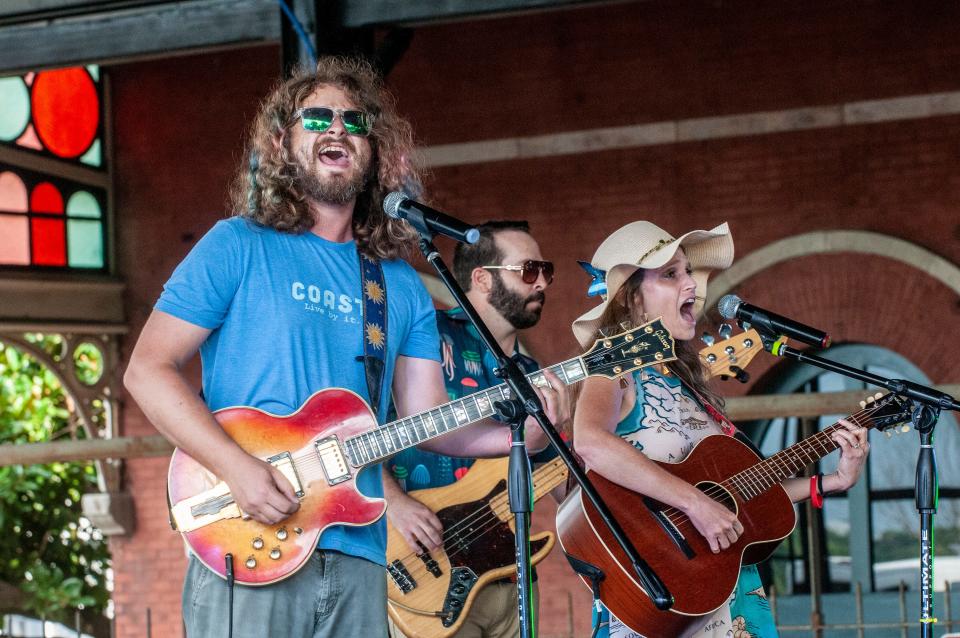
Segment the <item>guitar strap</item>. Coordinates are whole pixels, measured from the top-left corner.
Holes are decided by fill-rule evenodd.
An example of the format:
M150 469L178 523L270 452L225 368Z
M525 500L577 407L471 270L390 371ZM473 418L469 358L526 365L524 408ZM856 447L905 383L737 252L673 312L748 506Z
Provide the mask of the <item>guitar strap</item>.
M385 362L387 342L387 305L386 286L381 264L370 259L358 250L361 280L361 293L363 300L362 336L363 354L357 358L363 361L370 406L378 421L382 386L385 372Z

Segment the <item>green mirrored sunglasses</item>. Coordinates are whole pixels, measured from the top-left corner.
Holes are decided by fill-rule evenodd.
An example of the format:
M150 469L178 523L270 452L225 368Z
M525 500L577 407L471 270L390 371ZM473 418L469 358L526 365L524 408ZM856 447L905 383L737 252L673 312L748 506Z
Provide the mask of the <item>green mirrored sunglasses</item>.
M339 116L345 130L352 135L365 136L369 135L373 120L373 116L363 111L357 110L337 109L329 107L308 107L297 110L294 115L294 120L300 119L304 129L313 132L324 132L331 127L336 116Z

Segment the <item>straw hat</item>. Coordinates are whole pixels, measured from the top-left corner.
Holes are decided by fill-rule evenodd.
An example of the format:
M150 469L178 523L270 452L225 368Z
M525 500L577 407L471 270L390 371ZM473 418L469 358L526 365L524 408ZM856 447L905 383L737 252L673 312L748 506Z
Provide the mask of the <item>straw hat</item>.
M692 276L697 285L695 313L699 313L703 306L707 279L711 271L729 267L733 261L734 251L732 238L727 224L723 223L709 231L695 230L676 238L652 223L645 221L636 221L620 228L604 240L595 253L589 264L581 264L596 278L590 288L592 294L602 294L603 302L576 319L572 325L574 335L585 349L597 338L598 321L619 289L638 268L656 269L669 262L679 248L683 248L693 271Z

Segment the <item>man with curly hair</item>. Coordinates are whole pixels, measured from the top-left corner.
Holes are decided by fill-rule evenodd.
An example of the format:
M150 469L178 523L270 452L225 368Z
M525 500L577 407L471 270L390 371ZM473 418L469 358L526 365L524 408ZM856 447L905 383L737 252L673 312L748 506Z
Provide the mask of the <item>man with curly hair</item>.
M370 64L351 58L324 57L312 73L299 72L277 86L263 103L250 132L249 147L232 192L233 216L214 225L172 273L132 353L124 381L127 388L159 431L227 484L239 508L258 522L273 526L298 510L300 504L289 481L272 465L247 453L224 432L210 412L239 404L279 415L291 414L319 389L342 386L370 400L363 356L364 325L359 252L381 265L386 291L386 351L378 404L384 413L391 391L400 417L418 413L446 401L433 306L415 271L401 259L414 235L405 223L386 217L379 204L386 193L420 184L412 159L412 135ZM237 587L234 594L235 637L366 637L386 635L385 523L364 526L335 525L324 531L312 558L290 577L263 587ZM227 584L191 555L183 590L183 616L189 637L225 636L229 609ZM441 453L481 457L505 455L510 447L508 430L486 421L431 441L426 447ZM379 465L358 474L357 487L369 497L383 497ZM200 396L184 376L183 367L198 350L201 354L203 391ZM556 392L542 391L548 415L556 415ZM531 448L543 447L546 442L539 431L530 430Z

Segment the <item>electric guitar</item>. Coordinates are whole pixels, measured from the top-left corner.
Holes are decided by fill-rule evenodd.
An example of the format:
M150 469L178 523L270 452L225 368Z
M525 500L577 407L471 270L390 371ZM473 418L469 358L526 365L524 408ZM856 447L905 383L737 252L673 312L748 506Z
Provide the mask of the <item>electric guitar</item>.
M650 638L670 638L684 634L705 615L719 608L729 597L736 585L741 564L752 564L767 559L795 526L795 513L792 502L780 483L839 447L830 435L843 426L838 423L764 460L731 436L714 435L703 438L680 464L658 463L661 468L693 485L735 513L745 530L732 547L715 554L684 513L613 483L592 471L588 476L646 562L662 580L676 601L668 611L657 610L638 584L631 563L601 521L589 500L581 497L579 488L572 490L557 511L557 532L565 552L599 567L606 576L600 583L600 598L612 613L633 630ZM910 419L910 402L889 393L847 418L857 425L885 430Z
M478 459L461 480L444 487L412 491L407 494L434 510L443 524L443 546L432 551L413 552L399 532L388 523L388 540L387 547L388 611L393 621L408 638L446 638L459 630L476 596L484 585L515 573L514 518L509 506L506 480L509 458ZM565 481L568 471L562 459L556 458L532 472L535 501ZM543 532L530 537L531 565L538 564L551 550L555 541L552 532Z
M377 465L394 454L495 414L494 402L509 398L510 390L502 384L379 427L368 406L357 394L345 389L326 389L313 394L293 415L277 416L252 407L229 407L213 413L220 425L245 451L276 466L291 483L300 500L300 509L278 525L265 525L243 515L226 484L178 447L174 452L169 466L168 491L172 523L201 562L220 576L226 578L225 555L233 555L235 582L245 585L265 585L283 579L299 570L311 555L323 530L332 525L369 525L385 514L385 500L366 497L356 488L356 475L364 468ZM642 367L675 359L674 341L659 319L631 330L597 340L589 352L548 368L568 385L595 374L614 378ZM541 370L526 376L534 384L547 385Z

